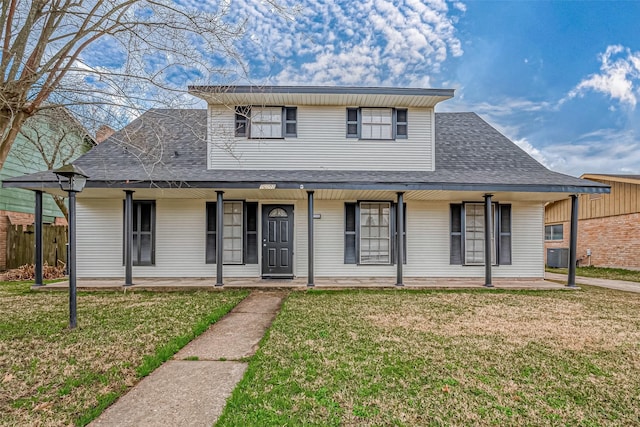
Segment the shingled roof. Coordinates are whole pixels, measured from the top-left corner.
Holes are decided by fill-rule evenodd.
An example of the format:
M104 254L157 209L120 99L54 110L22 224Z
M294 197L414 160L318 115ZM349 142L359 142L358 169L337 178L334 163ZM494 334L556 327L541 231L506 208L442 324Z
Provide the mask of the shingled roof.
M578 193L593 192L608 192L608 186L550 171L536 161L525 152L474 113L436 113L436 171L415 171L247 170L225 170L207 169L207 111L186 109L155 109L147 112L73 163L90 175L88 186L117 188L154 187L254 188L261 183L276 183L279 188L298 188L302 183L307 189L334 188L405 189L564 192ZM5 186L31 188L51 188L57 181L52 171L13 178L4 182Z

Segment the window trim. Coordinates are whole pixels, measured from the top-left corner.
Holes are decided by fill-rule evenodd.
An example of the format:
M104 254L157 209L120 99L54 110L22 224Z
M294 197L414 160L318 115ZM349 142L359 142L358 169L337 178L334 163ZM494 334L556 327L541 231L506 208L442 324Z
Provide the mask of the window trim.
M512 204L506 203L492 202L493 214L493 252L495 257L492 261L492 266L508 265L512 265L512 239L513 235L512 226ZM450 221L449 234L450 265L458 265L476 267L485 265L485 263L466 263L466 205L484 205L484 202L472 201L466 201L459 203L450 203L449 208L449 223ZM460 262L454 262L454 255L452 238L454 235L460 237ZM509 247L509 260L501 260L501 242L503 237L508 237ZM460 231L453 231L453 206L458 206L460 210ZM509 210L509 231L503 231L502 223L502 210L507 207Z
M243 137L248 139L265 140L278 140L288 138L297 138L298 119L297 106L267 105L248 105L244 106L235 106L235 117L234 121L235 127L235 137ZM265 136L252 136L252 113L257 109L266 109L269 108L281 108L280 136L267 137ZM287 112L294 111L295 119L287 119ZM287 125L294 125L296 131L292 132L287 132ZM239 131L240 128L244 129L244 133Z
M242 203L242 261L238 263L223 262L223 265L249 265L258 264L258 240L257 236L259 224L258 206L258 202L248 202L244 200L231 199L229 200L223 200L223 204L228 202L233 203ZM216 264L217 244L216 235L217 237L217 229L211 230L208 228L210 211L213 215L213 226L217 227L217 201L207 201L205 207L205 264ZM256 230L248 230L248 209L252 207L255 209L255 214ZM255 259L249 259L249 242L248 235L256 235L255 242L256 246L255 255ZM210 248L207 243L208 236L213 236L213 240L216 244L215 250L209 255Z
M548 242L554 242L563 241L564 239L564 224L562 223L558 223L556 224L545 224L545 241ZM561 231L559 233L554 233L553 231L554 227L558 227L559 226ZM551 238L547 239L547 229L549 227L550 233L550 237ZM560 238L553 238L558 234L559 234Z
M347 107L345 121L346 125L345 134L347 139L357 139L365 141L394 141L400 139L408 139L409 116L409 112L407 108L386 107L370 107L363 106L359 107ZM362 137L362 129L363 125L362 112L363 109L376 109L391 110L391 138L366 138ZM398 122L398 111L404 111L406 114L406 121ZM356 111L357 116L356 120L349 120L349 111ZM349 125L356 125L356 133L349 133ZM398 130L399 126L406 126L406 133L399 133Z

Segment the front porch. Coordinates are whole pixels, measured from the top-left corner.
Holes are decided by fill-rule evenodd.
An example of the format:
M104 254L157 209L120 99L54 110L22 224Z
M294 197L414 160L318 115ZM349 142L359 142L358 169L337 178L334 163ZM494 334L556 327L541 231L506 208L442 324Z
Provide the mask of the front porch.
M244 288L273 289L281 288L295 290L304 290L309 289L306 276L287 280L252 278L236 278L230 277L225 279L224 287L215 286L216 282L215 278L136 278L132 286L124 286L121 278L99 279L78 279L77 286L78 290L85 291L114 290L134 291L141 290L164 291L199 290L220 290L232 288ZM483 278L405 278L403 287L395 285L393 278L385 277L316 277L314 289L331 290L368 289L471 289L475 288L488 289ZM560 283L539 279L531 279L506 278L502 279L494 279L493 284L495 289L522 290L552 290L579 289L575 287L568 287ZM64 281L40 286L32 286L36 290L67 290L69 285L69 281Z

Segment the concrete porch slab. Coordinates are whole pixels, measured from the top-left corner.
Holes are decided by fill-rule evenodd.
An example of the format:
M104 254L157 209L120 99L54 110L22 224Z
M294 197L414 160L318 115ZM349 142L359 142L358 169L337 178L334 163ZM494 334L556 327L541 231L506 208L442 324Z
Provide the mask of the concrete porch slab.
M124 279L120 278L102 279L79 279L77 283L77 289L81 291L113 290L128 291L148 290L157 291L197 290L220 291L224 289L251 289L274 290L278 289L295 290L308 290L306 277L300 277L289 280L281 280L254 278L225 278L223 287L215 287L215 278L142 278L134 279L134 286L123 287ZM403 287L395 286L395 277L320 277L315 279L315 289L459 289L484 288L484 280L480 278L425 278L419 277L405 278ZM493 284L496 289L552 290L567 289L564 284L542 279L523 279L519 278L503 279L493 278ZM68 290L68 281L46 284L45 286L31 288L35 290Z

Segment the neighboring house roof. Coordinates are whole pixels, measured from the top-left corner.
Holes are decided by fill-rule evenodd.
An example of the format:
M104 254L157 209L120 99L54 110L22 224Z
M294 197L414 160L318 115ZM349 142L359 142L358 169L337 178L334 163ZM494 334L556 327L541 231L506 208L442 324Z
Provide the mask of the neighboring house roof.
M634 184L640 184L640 175L613 174L592 174L588 173L581 176L582 179L587 179L599 182L604 181L610 181L627 183Z
M435 171L260 170L207 170L207 146L206 142L207 110L174 109L170 110L150 110L73 163L91 176L87 186L121 188L180 187L233 188L255 188L262 183L276 183L279 188L298 188L302 184L308 189L318 188L411 190L494 191L515 191L595 193L608 192L609 186L550 171L536 161L474 113L436 113L436 160ZM54 174L50 171L10 179L5 185L28 188L47 188L58 185Z

